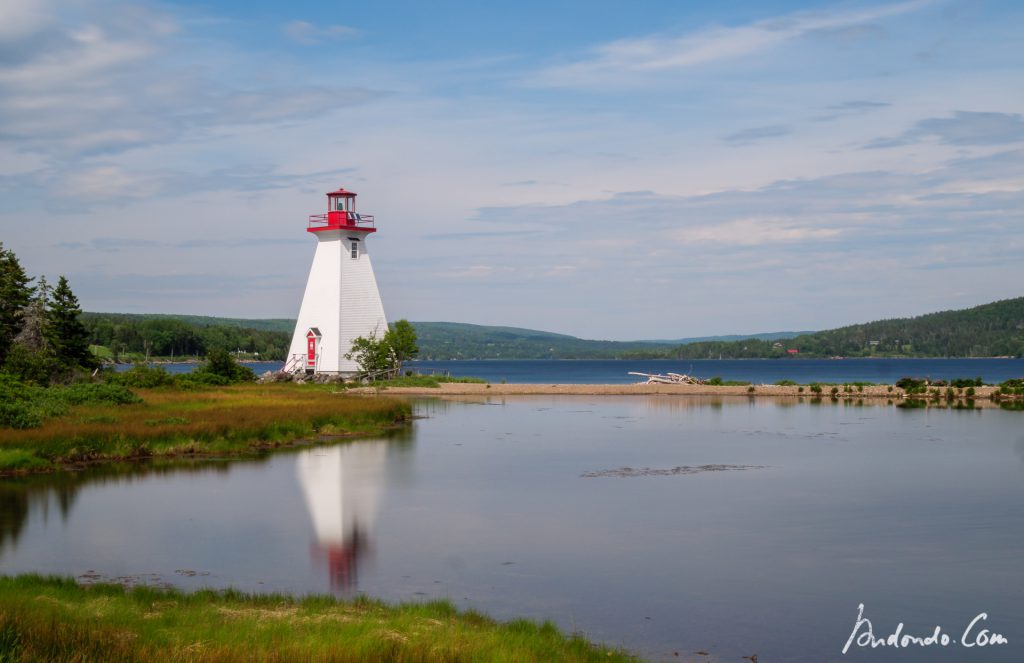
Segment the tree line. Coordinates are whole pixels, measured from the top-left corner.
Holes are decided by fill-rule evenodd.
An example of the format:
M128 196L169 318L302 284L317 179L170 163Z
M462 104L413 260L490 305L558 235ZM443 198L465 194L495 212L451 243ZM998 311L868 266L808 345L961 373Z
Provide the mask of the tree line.
M237 351L271 361L285 359L290 341L290 333L225 325L199 325L168 317L124 314L86 313L82 318L92 344L108 348L116 360L127 354L172 358L202 357L214 350Z
M963 310L946 311L909 318L883 320L801 335L788 340L768 341L753 339L723 342L715 341L692 343L657 352L626 353L625 358L676 358L680 359L805 357L963 357L1024 356L1024 297L987 304Z
M45 277L29 277L16 255L0 243L0 371L20 380L44 385L72 379L76 373L94 370L99 365L89 346L89 336L80 318L81 309L66 277L60 276L55 287L50 286Z

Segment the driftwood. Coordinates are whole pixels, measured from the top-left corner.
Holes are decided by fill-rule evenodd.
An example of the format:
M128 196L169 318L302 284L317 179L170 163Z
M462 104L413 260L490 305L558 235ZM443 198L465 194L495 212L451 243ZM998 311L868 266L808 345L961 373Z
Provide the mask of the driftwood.
M692 376L670 372L664 375L658 374L650 374L638 372L629 372L628 374L647 378L647 383L682 384L697 385L701 385L705 384L705 380Z

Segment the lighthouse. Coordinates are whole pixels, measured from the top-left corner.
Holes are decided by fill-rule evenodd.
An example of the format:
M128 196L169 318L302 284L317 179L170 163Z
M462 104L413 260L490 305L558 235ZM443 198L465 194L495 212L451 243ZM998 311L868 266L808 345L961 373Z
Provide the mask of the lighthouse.
M309 215L307 231L316 237L317 245L284 370L293 373L324 374L348 377L359 373L357 362L345 358L355 338L374 336L379 339L387 332L387 323L380 295L366 246L366 239L376 231L374 216L356 212L356 193L341 188L327 193L327 213Z

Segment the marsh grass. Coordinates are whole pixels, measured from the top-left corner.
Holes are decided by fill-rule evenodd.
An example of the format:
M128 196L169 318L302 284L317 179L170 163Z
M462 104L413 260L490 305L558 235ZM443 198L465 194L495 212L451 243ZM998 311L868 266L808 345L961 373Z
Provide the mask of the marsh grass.
M49 419L37 428L0 430L0 471L24 470L88 460L141 458L158 455L246 453L256 448L281 445L306 437L325 434L358 435L376 434L410 416L410 405L399 400L332 393L328 390L288 384L243 385L191 391L165 389L137 390L142 402L130 404L89 403L73 407L64 415ZM26 454L37 461L27 465Z
M278 595L247 595L234 591L185 593L173 590L143 587L127 590L117 585L80 586L71 579L30 575L0 578L0 661L188 661L225 663L239 661L497 661L638 661L621 651L593 645L578 635L565 636L550 622L539 624L523 619L501 624L475 611L460 612L448 601L390 605L364 598L346 601L320 596L299 599Z
M364 387L368 386L383 389L391 387L409 387L440 388L441 383L474 383L485 384L486 380L473 377L458 377L434 375L406 375L387 380L373 381L366 383L352 383L346 386L359 387Z

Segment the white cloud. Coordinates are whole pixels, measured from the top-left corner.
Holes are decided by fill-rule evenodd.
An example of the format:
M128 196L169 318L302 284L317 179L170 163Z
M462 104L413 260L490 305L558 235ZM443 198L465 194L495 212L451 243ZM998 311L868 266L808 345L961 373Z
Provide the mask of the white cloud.
M656 35L614 41L596 48L591 56L567 65L552 67L540 72L535 82L543 85L564 86L588 85L609 82L623 82L638 74L684 69L753 55L779 46L788 41L811 34L859 26L890 17L913 12L932 4L932 0L912 0L905 2L851 11L801 12L736 27L713 27L677 36Z
M312 45L327 41L352 38L360 35L359 29L348 26L334 24L321 26L302 20L294 20L285 24L282 29L287 37L301 44Z
M20 150L46 153L71 166L79 158L102 153L108 154L201 135L217 127L237 128L247 124L269 124L312 117L374 98L377 93L361 88L311 84L267 76L247 78L247 84L217 72L213 63L198 67L179 54L178 24L172 17L143 5L115 7L103 2L82 3L93 11L59 17L33 15L18 21L17 39L0 45L9 57L0 57L0 141L15 143Z
M807 226L807 220L798 221L786 218L753 217L738 219L715 225L701 226L685 228L668 233L668 237L683 244L711 243L724 245L755 246L766 244L788 243L836 238L843 232L836 228L822 228Z

